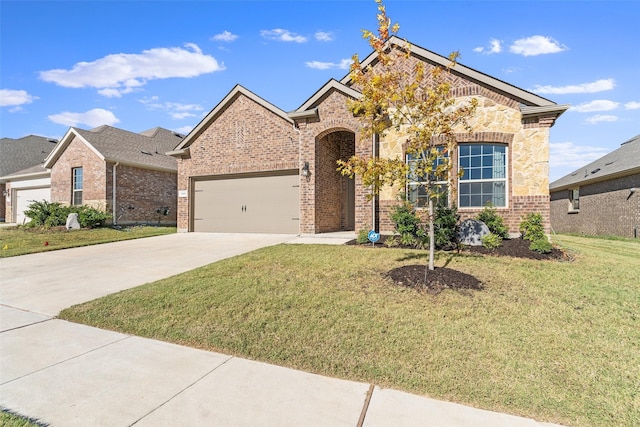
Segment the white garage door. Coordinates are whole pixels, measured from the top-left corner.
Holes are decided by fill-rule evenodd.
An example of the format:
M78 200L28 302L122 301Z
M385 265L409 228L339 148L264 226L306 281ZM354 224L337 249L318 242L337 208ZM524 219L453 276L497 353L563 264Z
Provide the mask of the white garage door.
M29 222L29 218L25 216L24 212L33 201L41 201L43 200L50 201L50 186L45 188L16 189L14 195L13 206L16 206L14 217L16 223L21 224Z
M193 181L193 230L207 232L286 233L298 234L299 230L299 177L294 170L293 174L258 176L242 176L229 179L217 179L197 180Z

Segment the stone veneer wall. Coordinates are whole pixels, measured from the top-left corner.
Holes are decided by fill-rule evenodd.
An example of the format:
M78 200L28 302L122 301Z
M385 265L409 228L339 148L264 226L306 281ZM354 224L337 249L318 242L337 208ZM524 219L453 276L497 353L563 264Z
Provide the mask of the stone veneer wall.
M191 207L189 188L191 177L297 169L301 168L298 149L299 137L292 124L248 98L240 94L228 106L190 146L190 155L185 158L178 158L178 190L187 192L187 197L178 197L178 214L177 219L179 231L188 231L190 227L189 220L189 211Z
M551 225L555 233L574 233L590 235L608 235L632 238L640 238L640 173L628 176L580 186L580 208L578 212L571 209L568 189L551 192ZM634 194L629 193L631 188L638 189Z
M457 134L458 143L501 143L508 146L508 207L498 209L498 214L502 216L511 233L516 234L523 215L532 211L541 213L545 221L545 227L549 232L549 202L548 179L549 139L549 128L554 122L546 118L523 121L519 102L456 76L452 80L453 87L452 94L458 103L464 103L474 96L478 101L478 107L474 116L467 121L472 128L472 133L461 132ZM392 157L404 157L405 136L392 128L380 141L380 155ZM398 189L388 188L380 194L380 228L382 232L393 232L393 226L389 217L389 211L396 202L395 197ZM478 214L483 208L460 208L461 219L470 218ZM454 161L454 175L457 171L457 157Z

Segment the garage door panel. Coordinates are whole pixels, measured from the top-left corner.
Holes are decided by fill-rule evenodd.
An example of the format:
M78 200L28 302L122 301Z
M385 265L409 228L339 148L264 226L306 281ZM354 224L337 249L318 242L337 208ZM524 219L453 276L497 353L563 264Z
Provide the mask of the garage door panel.
M202 181L194 181L194 231L225 232L270 233L299 233L299 175L278 175L276 176L245 177L229 179L217 179Z
M30 219L24 215L24 212L33 201L41 201L43 200L50 201L50 187L44 188L16 189L14 194L15 194L14 204L15 208L15 220L19 225L30 221Z

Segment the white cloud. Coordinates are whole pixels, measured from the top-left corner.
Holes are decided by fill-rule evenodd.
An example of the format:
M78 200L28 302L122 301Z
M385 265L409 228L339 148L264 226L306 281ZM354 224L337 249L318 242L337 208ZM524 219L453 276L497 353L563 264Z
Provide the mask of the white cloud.
M572 142L563 142L561 143L550 143L550 168L571 168L571 170L581 167L601 157L610 151L606 148L590 146L581 146L577 145Z
M633 101L624 104L624 108L628 110L633 110L640 109L640 102Z
M76 126L80 124L85 124L92 128L104 125L113 125L121 121L110 111L99 108L96 108L83 113L65 112L48 116L48 119L55 123L56 123L68 126Z
M315 33L314 37L319 41L326 42L333 41L334 37L332 33L328 32L319 31Z
M296 34L284 29L274 29L272 30L261 30L260 35L267 40L271 40L287 42L305 43L307 40L307 38Z
M618 117L613 115L596 115L586 119L587 124L596 124L602 122L614 122L618 120Z
M139 101L149 109L154 110L161 110L166 112L174 119L179 120L190 117L198 117L195 113L205 110L200 104L186 104L171 102L159 102L159 97L153 96L154 97L140 99Z
M620 104L616 102L608 100L594 100L594 101L582 103L577 105L570 108L570 111L583 112L589 112L610 111L618 108Z
M477 47L473 49L474 52L486 54L493 54L502 52L502 43L500 40L496 39L491 39L488 47Z
M24 90L0 89L0 107L11 106L18 106L30 103L40 98L29 94ZM12 109L12 111L16 111L20 109Z
M222 32L222 33L214 35L211 39L212 41L231 42L235 41L239 36L232 33L226 30Z
M349 69L352 61L351 59L343 59L338 63L327 62L315 61L311 61L305 62L305 65L310 68L315 69L323 70L330 69Z
M566 46L560 44L555 40L547 36L537 35L517 40L509 47L510 52L526 56L534 56L544 54L548 54L561 52L567 50Z
M603 91L612 90L615 86L615 80L611 78L607 79L603 79L588 83L584 83L576 85L560 86L559 87L546 85L546 86L536 85L532 91L543 94L564 94L587 93L594 93Z
M149 80L179 77L188 78L225 69L224 65L211 56L203 54L201 50L196 44L187 43L184 48L155 48L146 50L139 54L111 54L92 62L78 62L70 70L56 69L40 72L40 78L45 81L55 83L63 87L74 88L92 87L99 89L101 95L109 97L118 97L144 85Z
M185 135L189 134L193 128L193 126L185 126L183 127L182 127L174 129L174 131L180 134Z

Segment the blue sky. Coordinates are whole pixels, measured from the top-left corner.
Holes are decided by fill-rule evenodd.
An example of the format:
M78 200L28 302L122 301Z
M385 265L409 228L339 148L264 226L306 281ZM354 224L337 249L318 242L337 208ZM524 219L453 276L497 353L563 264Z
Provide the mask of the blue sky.
M361 35L361 29L376 30L376 6L373 0L319 1L0 1L0 137L18 138L31 134L59 138L72 126L88 129L105 124L136 132L160 126L186 134L238 83L287 112L295 109L330 79L346 76L350 59L355 52L364 58L371 50ZM572 105L551 130L551 152L550 177L552 181L619 147L621 143L640 133L640 1L420 1L386 0L387 14L400 25L399 36L444 56L457 49L462 64L562 104Z

